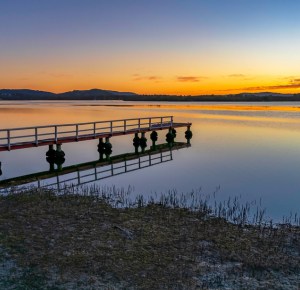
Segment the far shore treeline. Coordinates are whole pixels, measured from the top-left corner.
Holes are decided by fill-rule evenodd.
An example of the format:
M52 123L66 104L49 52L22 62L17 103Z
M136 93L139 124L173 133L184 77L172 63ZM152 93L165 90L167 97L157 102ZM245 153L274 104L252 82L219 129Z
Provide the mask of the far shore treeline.
M180 101L191 102L211 101L228 102L247 102L270 101L300 101L300 94L284 94L268 92L252 93L244 93L224 95L200 95L196 96L186 95L142 95L130 92L122 92L98 89L84 90L77 90L61 93L54 93L43 91L24 89L0 89L0 100L19 100L17 101L26 100L110 100L133 101L172 101L176 102Z

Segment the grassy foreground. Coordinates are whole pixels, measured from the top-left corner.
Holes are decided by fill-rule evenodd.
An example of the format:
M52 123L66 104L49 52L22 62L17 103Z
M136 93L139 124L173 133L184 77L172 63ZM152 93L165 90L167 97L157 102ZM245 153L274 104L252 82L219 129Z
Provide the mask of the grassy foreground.
M151 204L127 208L114 208L102 197L70 194L56 195L50 191L33 190L0 197L0 289L300 289L300 228L288 224L276 227L264 226L235 225L220 218L214 218L202 211L190 211L186 209L172 207L161 204Z

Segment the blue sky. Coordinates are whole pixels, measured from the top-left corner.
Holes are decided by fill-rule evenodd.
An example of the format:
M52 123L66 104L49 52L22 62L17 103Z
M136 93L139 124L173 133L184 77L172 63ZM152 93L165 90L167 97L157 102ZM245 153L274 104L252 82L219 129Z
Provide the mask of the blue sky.
M203 93L214 90L218 91L251 87L266 87L278 84L289 84L298 77L300 42L300 1L263 0L258 1L232 0L192 0L188 1L170 0L159 1L115 0L58 0L45 1L37 0L0 0L0 78L0 87L26 87L59 91L74 88L102 87L114 89L154 93ZM235 79L235 83L221 79L226 75L247 75L248 82ZM182 76L199 81L181 83L175 82Z

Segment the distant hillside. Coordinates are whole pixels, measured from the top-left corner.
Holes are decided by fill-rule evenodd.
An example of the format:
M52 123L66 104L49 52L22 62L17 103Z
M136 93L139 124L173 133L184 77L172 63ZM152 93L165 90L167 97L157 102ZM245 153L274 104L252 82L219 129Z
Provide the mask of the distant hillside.
M5 100L35 100L46 99L50 99L56 96L56 94L49 92L35 90L23 89L4 89L0 90L0 99Z
M84 100L101 100L105 99L109 100L114 99L112 100L125 98L128 96L137 96L137 94L130 92L122 92L106 90L96 89L92 89L90 90L76 90L59 94L58 95L60 99Z
M141 95L130 92L122 92L98 89L84 90L76 90L57 94L49 92L24 89L2 89L0 92L0 100L112 100L135 101L194 101L198 102L205 101L238 102L249 101L247 102L258 101L300 101L300 94L284 94L268 92L231 94L229 95L205 95L193 96L163 95Z
M9 89L2 89L0 92L0 99L5 100L117 100L122 99L127 96L138 96L134 93L128 92L122 92L106 90L97 89L85 90L76 90L68 92L56 94L54 93L34 90L22 89L15 89L17 90Z

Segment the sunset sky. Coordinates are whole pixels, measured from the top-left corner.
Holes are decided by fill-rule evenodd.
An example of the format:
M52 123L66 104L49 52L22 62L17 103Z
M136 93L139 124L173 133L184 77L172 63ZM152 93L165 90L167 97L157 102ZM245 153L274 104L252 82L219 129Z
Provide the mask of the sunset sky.
M222 94L265 91L288 93L300 93L300 1L288 0L113 0L0 0L0 88L25 88L59 92L72 90L97 88L122 91L129 91L145 94Z

